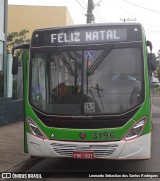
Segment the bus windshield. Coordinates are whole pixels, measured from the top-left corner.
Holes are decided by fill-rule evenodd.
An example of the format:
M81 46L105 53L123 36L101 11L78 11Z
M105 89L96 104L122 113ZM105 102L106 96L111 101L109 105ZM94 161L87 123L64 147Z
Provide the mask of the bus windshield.
M142 103L144 95L142 91L142 80L143 74L141 52L141 48L118 48L114 49L110 46L101 48L103 47L85 47L76 49L72 47L65 50L56 48L51 51L32 51L31 62L30 69L31 67L30 82L30 102L33 107L46 114L57 115L76 115L87 114L85 115L94 114L96 115L101 114L122 114L132 109Z

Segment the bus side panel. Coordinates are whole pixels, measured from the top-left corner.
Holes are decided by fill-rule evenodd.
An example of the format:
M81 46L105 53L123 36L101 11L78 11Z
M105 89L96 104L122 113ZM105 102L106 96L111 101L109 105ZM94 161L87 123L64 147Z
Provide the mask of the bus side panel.
M23 81L24 97L24 152L27 153L28 153L28 151L27 138L26 133L29 129L29 127L25 119L26 115L26 110L28 98L28 68L29 54L26 52L24 52L22 57L23 63Z
M145 89L145 105L144 110L148 110L147 111L148 120L144 129L142 133L142 135L144 135L151 132L151 123L152 119L151 114L151 98L150 83L149 74L148 67L147 54L146 37L144 36L145 34L143 33L143 45L144 49L143 47L144 61L144 73Z
M142 133L142 135L144 135L151 132L151 103L150 86L148 70L147 56L146 43L145 37L143 33L142 36L143 34L143 58L144 66L143 64L144 70L144 82L145 88L144 86L145 90L145 97L144 101L142 105L138 111L133 117L134 120L137 121L143 117L146 116L148 117L148 119L146 123L145 127Z

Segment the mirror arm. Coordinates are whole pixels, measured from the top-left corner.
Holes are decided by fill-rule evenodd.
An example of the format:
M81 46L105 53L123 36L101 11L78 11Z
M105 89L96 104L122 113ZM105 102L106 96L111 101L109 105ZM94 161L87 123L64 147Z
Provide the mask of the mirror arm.
M153 49L151 41L147 40L146 43L146 44L150 49L150 50L152 54L152 49Z
M31 45L27 44L23 44L19 45L15 45L12 49L12 56L14 56L14 54L15 50L20 49L29 49L29 46Z

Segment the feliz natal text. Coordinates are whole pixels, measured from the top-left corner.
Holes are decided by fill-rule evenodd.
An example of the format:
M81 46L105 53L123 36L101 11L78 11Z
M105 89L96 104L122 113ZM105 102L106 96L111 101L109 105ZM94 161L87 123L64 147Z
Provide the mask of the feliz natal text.
M68 43L77 42L81 42L85 41L86 42L97 41L114 40L120 40L120 36L118 36L117 30L113 30L115 29L111 30L107 30L91 31L79 32L78 31L74 32L66 33L57 33L51 34L51 43Z

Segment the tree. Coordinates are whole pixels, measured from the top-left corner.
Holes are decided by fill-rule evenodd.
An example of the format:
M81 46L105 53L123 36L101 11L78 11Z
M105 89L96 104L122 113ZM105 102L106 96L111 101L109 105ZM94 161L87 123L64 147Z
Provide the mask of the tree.
M160 64L159 64L157 68L157 74L159 81L160 79ZM158 58L157 58L160 63L160 50L158 52Z
M157 74L159 81L160 79L160 65L158 65L157 70Z
M28 43L31 41L28 39L26 39L26 34L29 33L29 30L23 29L21 31L17 32L12 32L7 35L7 50L9 54L11 51L11 49L14 45L26 43Z
M17 32L12 32L7 35L7 53L11 53L12 48L16 45L20 44L29 43L30 41L30 39L26 39L26 34L29 33L29 30L23 29L21 31ZM17 50L15 53L16 56L19 57L19 66L21 66L21 62L22 50Z

